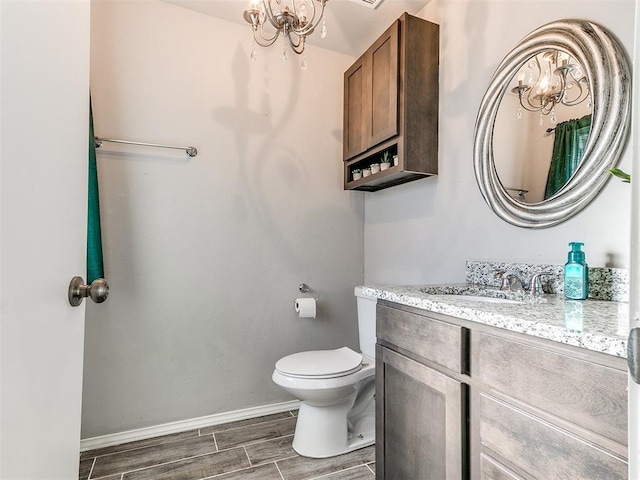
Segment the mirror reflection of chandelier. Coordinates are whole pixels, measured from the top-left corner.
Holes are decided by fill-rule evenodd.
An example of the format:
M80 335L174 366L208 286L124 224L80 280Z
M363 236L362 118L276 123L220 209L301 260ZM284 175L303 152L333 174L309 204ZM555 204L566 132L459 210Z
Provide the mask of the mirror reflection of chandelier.
M252 27L254 43L250 57L255 60L257 53L255 49L256 44L266 48L275 43L279 36L283 35L285 43L283 51L283 59L287 60L287 47L297 54L301 54L304 50L306 37L312 33L321 22L321 38L325 38L327 32L324 11L327 0L251 0L250 4L244 12L244 18ZM303 59L302 68L306 68L306 63Z
M556 124L557 120L555 108L559 104L570 106L578 105L590 97L588 80L580 64L572 56L565 52L557 50L548 50L533 57L518 73L518 85L510 91L518 94L520 105L517 116L522 119L522 108L531 112L540 112L540 126L543 122L542 115L551 115L550 122Z

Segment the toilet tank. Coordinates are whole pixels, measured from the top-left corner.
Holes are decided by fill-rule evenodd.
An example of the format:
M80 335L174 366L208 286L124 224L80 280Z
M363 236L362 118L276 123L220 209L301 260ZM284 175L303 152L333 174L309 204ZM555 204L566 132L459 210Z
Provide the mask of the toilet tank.
M375 359L376 329L376 308L377 298L363 294L363 286L355 287L354 293L357 299L358 328L359 332L359 344L361 352Z

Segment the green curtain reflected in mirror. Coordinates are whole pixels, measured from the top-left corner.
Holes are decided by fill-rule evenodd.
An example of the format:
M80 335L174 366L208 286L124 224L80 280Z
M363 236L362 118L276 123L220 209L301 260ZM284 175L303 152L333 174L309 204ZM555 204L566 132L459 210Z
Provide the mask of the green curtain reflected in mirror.
M579 119L575 119L560 123L555 128L555 138L554 142L551 162L546 184L544 199L548 199L561 189L570 179L578 167L582 158L589 135L591 124L591 115L589 114Z

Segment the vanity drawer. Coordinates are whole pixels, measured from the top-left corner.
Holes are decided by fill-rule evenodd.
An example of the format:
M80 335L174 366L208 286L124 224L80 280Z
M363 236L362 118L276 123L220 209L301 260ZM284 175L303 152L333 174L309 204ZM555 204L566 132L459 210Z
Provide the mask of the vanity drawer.
M569 433L511 405L485 394L480 394L480 405L479 409L481 449L485 452L506 459L517 469L526 473L526 477L542 480L557 479L590 479L627 480L627 463L622 459L608 453L589 442ZM502 472L503 476L497 478L510 478Z
M488 455L483 453L480 457L480 479L483 480L524 480L506 467Z
M472 376L487 386L498 391L623 445L627 446L627 372L522 343L474 331L472 335L471 346L473 354L471 368ZM621 369L625 363L621 358Z
M426 360L447 368L458 373L466 373L466 363L464 359L466 340L468 336L468 330L462 327L444 322L428 317L389 307L378 304L376 318L377 327L376 331L378 341L388 343Z

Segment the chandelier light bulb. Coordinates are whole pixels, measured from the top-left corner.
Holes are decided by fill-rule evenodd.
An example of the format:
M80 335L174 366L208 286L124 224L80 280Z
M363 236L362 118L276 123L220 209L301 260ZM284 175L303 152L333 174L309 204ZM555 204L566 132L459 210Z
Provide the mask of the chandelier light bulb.
M541 95L548 93L549 89L549 71L547 70L546 69L545 73L540 82L540 85L538 89L538 94Z

